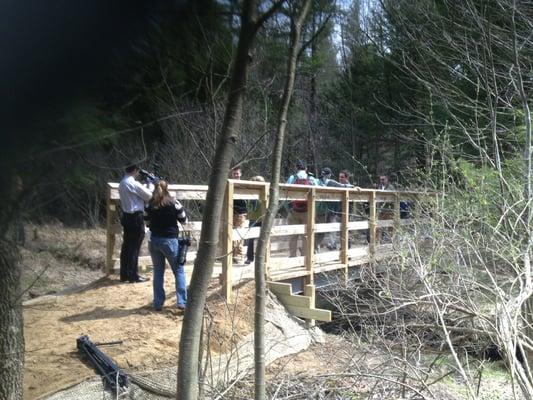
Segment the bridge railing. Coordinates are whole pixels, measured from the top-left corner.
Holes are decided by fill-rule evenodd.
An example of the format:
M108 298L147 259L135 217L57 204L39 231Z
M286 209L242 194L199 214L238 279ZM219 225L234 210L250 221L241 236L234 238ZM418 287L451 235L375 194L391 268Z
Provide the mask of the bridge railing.
M290 225L282 218L277 220L271 232L266 258L265 269L268 281L278 281L301 278L304 285L313 285L316 274L340 269L347 277L349 267L370 262L374 259L385 257L390 249L390 241L399 227L413 222L412 218L402 218L413 212L421 198L435 198L427 193L408 191L383 191L371 189L353 189L281 184L279 195L281 205L297 200L307 201L308 206L306 224ZM223 208L219 247L220 268L215 270L219 275L224 296L230 301L232 297L232 286L242 279L253 278L253 265L233 265L232 249L234 240L259 238L260 226L233 228L233 199L258 200L264 213L268 204L269 183L228 179ZM112 273L118 260L115 256L116 235L122 230L118 221L119 207L118 183L108 183L107 214L107 243L105 273ZM189 185L169 184L169 192L180 201L205 201L208 186L204 185ZM316 208L318 201L338 205L336 214L340 220L336 222L316 223ZM316 252L315 234L339 235L340 248L325 252ZM291 257L287 254L287 239L294 235L300 235L306 237L306 246L301 248L302 255ZM199 237L202 221L192 221L181 228L190 232L193 237ZM188 264L193 264L197 250L193 247L188 254ZM144 257L139 264L151 265L150 257ZM401 203L410 205L410 210L401 210ZM363 243L357 242L356 237L363 238Z

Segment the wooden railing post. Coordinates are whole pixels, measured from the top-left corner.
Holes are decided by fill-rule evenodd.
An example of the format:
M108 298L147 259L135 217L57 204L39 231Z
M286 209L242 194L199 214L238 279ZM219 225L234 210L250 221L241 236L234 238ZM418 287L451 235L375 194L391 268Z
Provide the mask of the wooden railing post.
M106 203L106 255L105 272L107 276L113 272L114 262L113 257L114 253L115 241L115 234L112 230L113 223L116 210L116 205L111 201L110 196L110 188L108 191Z
M312 308L314 308L316 304L316 289L314 284L309 284L304 286L304 296L310 297L310 303ZM315 320L313 319L308 319L306 324L308 328L315 326Z
M345 279L348 280L348 270L349 266L348 262L349 238L348 224L349 222L349 193L348 189L345 189L341 197L342 204L341 225L341 249L340 260L345 266Z
M230 305L232 302L232 276L233 236L233 205L234 183L228 181L227 183L223 209L222 251L223 256L222 259L222 288L223 296Z
M307 209L308 207L307 216L306 235L307 237L306 242L305 265L307 272L305 279L305 284L310 285L314 284L314 262L315 232L315 202L316 192L315 188L311 188L307 195Z
M375 254L376 248L377 224L376 207L376 192L372 191L369 196L369 209L370 213L369 218L369 251L372 258Z

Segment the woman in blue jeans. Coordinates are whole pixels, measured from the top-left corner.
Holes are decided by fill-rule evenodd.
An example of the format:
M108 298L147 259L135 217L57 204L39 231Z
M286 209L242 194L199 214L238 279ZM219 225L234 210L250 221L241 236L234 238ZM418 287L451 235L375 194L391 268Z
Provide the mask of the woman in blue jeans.
M147 214L146 218L151 232L151 238L149 244L149 249L153 264L153 290L154 298L153 303L155 311L161 311L165 300L164 280L165 260L168 260L175 277L175 282L177 301L177 307L183 310L186 306L187 297L186 286L186 280L184 270L184 265L178 263L179 247L178 237L179 229L176 222L185 223L187 219L185 211L181 204L170 195L167 182L161 180L156 184L152 197L146 210Z

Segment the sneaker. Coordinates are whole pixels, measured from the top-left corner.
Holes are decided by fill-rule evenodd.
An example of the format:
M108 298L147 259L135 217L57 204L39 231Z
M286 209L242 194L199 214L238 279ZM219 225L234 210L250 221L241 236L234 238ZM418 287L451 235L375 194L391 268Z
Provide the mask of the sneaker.
M186 309L186 306L182 304L181 304L177 305L177 307L178 309L183 311L184 310Z
M254 260L251 260L247 259L245 262L246 265L248 265L254 262L252 261Z
M154 311L158 312L162 311L162 306L154 306Z

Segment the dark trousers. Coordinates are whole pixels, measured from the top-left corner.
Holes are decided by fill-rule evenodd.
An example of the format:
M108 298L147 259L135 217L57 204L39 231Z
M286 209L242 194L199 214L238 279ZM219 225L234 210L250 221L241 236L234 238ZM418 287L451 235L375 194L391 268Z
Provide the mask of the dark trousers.
M247 254L246 256L247 260L253 262L254 260L254 238L250 238L252 239L247 239ZM252 227L261 227L261 222L259 221L254 221L250 220L249 222L249 226Z
M138 279L138 259L141 245L145 234L143 216L143 212L136 212L138 213L130 214L124 213L121 221L123 228L123 240L120 257L120 277L121 281L134 281Z

